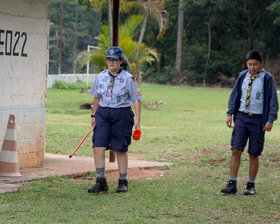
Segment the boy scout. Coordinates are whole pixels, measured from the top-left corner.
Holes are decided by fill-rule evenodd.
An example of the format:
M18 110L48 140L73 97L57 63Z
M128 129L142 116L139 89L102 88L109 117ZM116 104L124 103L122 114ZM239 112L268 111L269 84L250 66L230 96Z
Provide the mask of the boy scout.
M232 116L235 123L232 134L231 143L232 156L230 162L230 176L227 184L221 191L222 193L229 194L235 194L237 191L236 182L237 184L237 177L240 164L241 155L246 145L248 138L249 140L248 152L249 154L249 176L244 195L253 195L256 193L255 182L259 166L259 156L262 154L264 142L264 136L266 131L270 132L273 126L273 122L277 119L277 115L279 107L278 104L276 84L271 74L263 69L263 61L262 54L258 51L252 50L248 52L246 59L247 63L247 70L241 72L234 86L229 99L226 123L230 129L232 126Z

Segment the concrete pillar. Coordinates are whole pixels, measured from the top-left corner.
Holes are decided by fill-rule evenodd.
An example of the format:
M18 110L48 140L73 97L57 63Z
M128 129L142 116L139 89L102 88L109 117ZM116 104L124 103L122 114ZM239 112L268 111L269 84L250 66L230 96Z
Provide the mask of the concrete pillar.
M50 0L1 0L0 3L0 98L0 150L1 150L10 113L15 115L16 131L18 147L19 168L34 167L42 167L44 158L45 136L46 100L49 51L48 46L49 30L50 8Z

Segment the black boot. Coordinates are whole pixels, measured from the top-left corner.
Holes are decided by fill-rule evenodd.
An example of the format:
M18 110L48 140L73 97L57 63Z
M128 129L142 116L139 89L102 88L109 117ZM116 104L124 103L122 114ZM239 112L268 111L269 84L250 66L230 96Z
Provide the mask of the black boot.
M117 193L122 192L127 192L128 190L128 181L126 179L122 180L119 179L118 182L118 186L116 192L119 192Z
M255 183L253 183L247 182L247 186L245 190L244 191L244 195L252 195L256 194Z
M108 191L108 187L107 185L106 178L101 177L97 177L96 183L92 188L88 189L88 193L99 193L101 191Z
M221 191L222 193L229 194L235 194L237 192L236 181L234 180L229 180L227 184Z

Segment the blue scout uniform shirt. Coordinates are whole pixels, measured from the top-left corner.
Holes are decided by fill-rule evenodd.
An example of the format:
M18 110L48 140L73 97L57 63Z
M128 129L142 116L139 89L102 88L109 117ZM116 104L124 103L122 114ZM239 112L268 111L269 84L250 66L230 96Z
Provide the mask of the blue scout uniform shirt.
M96 98L100 99L99 103L100 107L118 108L127 107L131 107L134 102L143 98L136 84L134 77L123 69L121 69L117 75L113 78L110 74L108 70L101 72L97 77L89 93Z
M262 114L263 112L264 93L263 86L264 81L265 71L259 73L255 79L253 80L252 85L250 97L250 102L248 107L245 106L246 95L246 91L248 86L249 80L249 73L248 71L242 83L241 90L240 106L239 111L247 113L258 114Z

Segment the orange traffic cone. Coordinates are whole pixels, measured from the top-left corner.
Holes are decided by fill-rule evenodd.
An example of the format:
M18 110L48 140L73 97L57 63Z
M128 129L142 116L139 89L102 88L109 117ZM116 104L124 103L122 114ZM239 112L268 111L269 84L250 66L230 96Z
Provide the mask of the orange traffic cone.
M16 137L15 116L11 114L10 114L4 140L0 154L0 176L21 176L21 175L18 170L18 157L17 150Z

